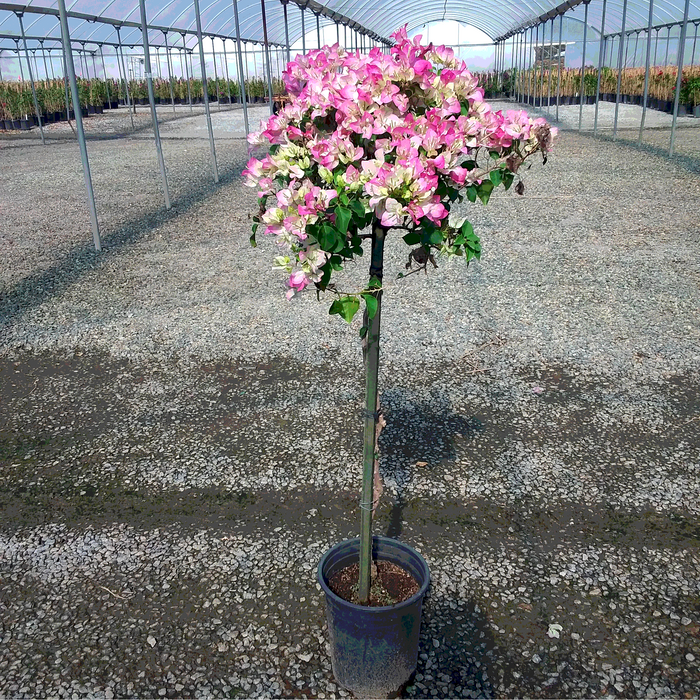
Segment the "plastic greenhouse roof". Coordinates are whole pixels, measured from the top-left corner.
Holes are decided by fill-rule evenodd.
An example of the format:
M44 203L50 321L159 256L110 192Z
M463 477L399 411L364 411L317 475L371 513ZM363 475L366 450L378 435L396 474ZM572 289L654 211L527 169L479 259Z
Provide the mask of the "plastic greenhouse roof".
M329 0L323 4L314 0L289 0L287 6L289 39L292 44L302 36L301 6L306 7L305 26L307 34L316 28L316 12L322 27L338 21L380 39L384 39L406 22L410 31L431 21L454 20L480 29L495 40L510 36L521 28L566 11L565 18L583 21L586 0L569 0L561 5L554 0ZM88 50L93 42L115 43L120 25L121 41L125 46L141 44L139 0L66 0L70 21L71 37L75 46L86 42ZM0 38L0 48L15 48L13 37L21 36L16 13L25 12L23 20L30 47L35 47L40 38L60 39L57 0L29 0L29 2L0 2ZM149 40L155 47L164 45L164 31L169 32L169 44L183 45L180 33L187 33L186 44L191 49L197 42L193 0L146 0ZM232 0L200 0L203 34L229 38L236 38ZM242 40L262 43L264 39L260 0L237 0ZM286 45L282 0L263 0L265 4L268 40L271 44ZM685 0L654 0L653 24L657 26L682 22ZM626 31L646 27L648 22L648 0L627 0ZM604 33L609 34L621 31L623 0L607 0ZM603 0L589 0L588 25L599 32L601 27ZM691 0L689 17L691 21L700 19L700 0Z

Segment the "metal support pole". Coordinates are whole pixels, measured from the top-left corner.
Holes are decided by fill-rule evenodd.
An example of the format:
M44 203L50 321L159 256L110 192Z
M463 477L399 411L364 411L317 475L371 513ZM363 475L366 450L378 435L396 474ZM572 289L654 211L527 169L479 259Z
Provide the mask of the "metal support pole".
M520 51L520 63L521 67L520 71L521 75L520 86L520 102L523 103L525 102L525 67L526 45L526 35L525 30L521 32L520 42L521 46Z
M104 78L108 101L111 109L111 104L112 102L111 97L111 93L109 84L110 82L107 76L102 44L99 45Z
M70 87L70 83L68 67L65 54L65 51L62 46L63 55L64 77L63 77L65 97L66 107L66 112L67 120L70 125L71 116L70 118L71 106ZM76 136L77 138L77 131Z
M261 15L263 31L264 49L264 54L266 65L267 80L269 100L269 107L270 115L274 115L274 101L271 70L269 48L265 7L265 0L261 0Z
M44 42L42 39L40 42L42 58L44 66L46 79L47 81L49 78L49 72L46 57L46 53L44 47Z
M645 71L643 95L642 106L642 114L638 139L638 145L641 145L645 120L648 99L649 79L650 62L651 52L651 35L653 20L653 13L654 5L653 0L649 0L649 11L647 35L647 41L645 63Z
M191 91L190 72L188 66L186 40L186 36L183 32L182 37L184 55L185 73L187 84L188 101L191 114L193 112L193 107Z
M660 30L658 27L656 30L656 35L654 53L654 58L653 65L656 66L657 64L657 58L658 46Z
M321 40L320 19L320 15L316 13L316 22L317 34L318 48L320 51L321 47Z
M88 199L88 206L92 227L94 244L97 251L101 251L102 248L95 204L94 195L83 126L81 109L79 99L78 88L72 54L65 0L58 0L58 5L63 49L74 105L76 128L80 150L85 183Z
M25 55L28 67L34 106L40 132L41 140L43 145L46 145L41 116L39 108L32 67L30 62L29 53L27 46L22 17L22 13L17 13Z
M511 36L511 73L514 77L517 70L517 42L516 35ZM515 80L513 80L513 91L512 97L515 98L516 91Z
M595 106L594 127L594 135L597 134L597 130L599 107L599 101L601 80L601 76L604 58L605 42L604 29L605 31L605 20L607 0L603 0L600 34L599 52L598 61L598 69Z
M533 37L532 28L530 27L526 32L527 41L526 42L526 48L527 52L526 57L526 71L527 69L526 88L527 92L526 99L526 103L531 104L531 93L532 73L531 69L532 63L532 53Z
M302 5L300 8L301 17L302 39L302 51L305 55L306 51L305 30L305 9Z
M15 39L16 49L20 71L21 82L25 82L24 71L22 65L21 57L21 53L19 47L19 39Z
M690 0L686 0L685 4L683 21L680 32L677 62L677 76L675 92L673 118L669 153L669 157L674 155L675 140L680 93L683 67L684 63L685 44L687 32L687 27L689 12Z
M128 76L124 59L123 50L120 37L120 27L116 28L118 40L118 46L121 59L121 63L124 79L126 102L128 110L130 115L132 130L136 129L135 128L133 116L135 112L135 104L132 111L132 104L130 96Z
M284 2L283 5L284 30L285 32L285 40L287 56L287 63L291 62L291 49L289 37L288 17L288 13L287 8L288 2Z
M617 133L621 84L623 61L625 38L625 31L627 8L627 0L623 0L623 11L621 23L620 43L618 57L618 71L616 89L616 97L614 118L613 131L613 141L616 139Z
M51 54L51 49L47 49L47 53L49 54L49 66L51 74L51 79L55 79L55 74L53 64L53 58Z
M336 20L335 22L336 26L336 31L337 43L340 47L340 25ZM287 30L286 23L285 25L285 31ZM697 28L696 30L696 37L697 35ZM285 17L286 19L286 15L285 13Z
M142 39L144 54L144 69L148 90L150 107L155 139L156 148L164 195L166 209L170 209L171 205L168 185L160 138L153 86L152 66L151 66L147 24L145 4L145 0L139 0Z
M668 64L669 53L670 45L670 38L671 28L669 25L667 33L667 43L664 64L666 67Z
M633 57L632 68L636 67L636 60L638 49L639 38L640 36L641 30L635 31L636 35L635 46Z
M210 37L211 39L212 46L213 64L215 80L216 92L218 111L221 111L221 104L219 87L218 78L218 73L216 63L216 56L214 44L214 37Z
M696 47L698 36L698 29L700 25L700 22L694 22L695 28L693 45L691 57L691 61L690 65L694 65L695 61L695 55Z
M585 98L585 87L584 83L585 71L585 65L587 42L587 33L588 19L589 3L586 3L584 13L584 32L583 37L582 60L580 90L579 121L578 130L580 133L582 126L582 118L583 106Z
M238 16L237 0L233 0L233 6L236 32L237 42L237 49L239 69L239 80L244 117L244 122L247 137L250 132L249 124L247 108L247 101L243 68L243 56L240 36L239 14ZM288 58L289 56L289 46L288 33L286 21L286 4L284 5L285 21L285 28L287 39Z
M172 74L170 58L167 36L167 31L163 31L165 47L166 59L166 64L168 75L169 88L173 113L174 114L176 113L174 99L173 81Z
M551 21L550 36L549 67L548 74L548 99L547 112L549 117L551 111L552 87L553 58L553 46L554 24L554 17Z
M562 42L563 20L563 13L558 16L560 20L559 33L558 56L558 73L557 86L556 109L556 120L559 121L560 92L561 84L561 74L562 70L561 63L561 46Z
M520 89L522 76L521 65L521 33L517 33L515 60L516 72L517 70L516 80L514 86L514 97L516 102L520 103Z
M225 72L226 77L227 93L227 97L230 106L231 104L230 79L229 74L228 61L227 57L225 39L223 41L223 52Z
M209 102L203 41L199 0L194 0L194 4L197 32L203 88L203 95L210 146L214 183L218 183L219 179L218 170L211 117ZM139 1L144 3L144 0Z
M537 50L539 43L539 23L535 28L535 42L533 64L533 105L537 106L538 98L540 103L539 105L541 108L541 95L539 95L537 73Z

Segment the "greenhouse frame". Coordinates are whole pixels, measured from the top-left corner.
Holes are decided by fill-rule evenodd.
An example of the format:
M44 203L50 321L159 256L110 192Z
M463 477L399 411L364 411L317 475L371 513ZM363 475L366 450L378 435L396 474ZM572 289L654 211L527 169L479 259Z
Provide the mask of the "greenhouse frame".
M536 68L537 49L565 42L564 23L582 24L579 131L587 95L583 88L585 60L597 55L597 84L592 98L596 108L594 134L598 129L598 105L601 95L601 73L607 59L617 71L613 139L617 133L623 67L644 65L641 121L638 140L641 144L649 98L649 73L659 54L659 41L666 40L664 66L668 61L673 37L676 72L669 153L674 154L683 67L700 64L700 51L696 54L700 24L700 6L687 0L679 5L663 0L613 2L608 0L570 0L552 8L541 2L512 2L477 9L469 2L431 9L426 16L423 2L404 3L338 2L323 5L313 0L247 1L192 3L171 0L148 13L145 1L128 3L79 1L69 4L58 0L54 3L0 3L0 81L10 59L20 80L31 82L35 115L43 141L43 126L33 81L55 77L53 51L57 51L58 66L78 102L75 59L81 75L108 78L104 49L110 50L130 105L125 47L133 52L137 44L142 52L157 149L166 209L171 207L154 103L152 53L163 48L173 107L174 51L180 58L180 67L188 77L198 72L206 86L205 37L212 42L213 70L218 71L214 39L222 40L223 64L230 103L229 59L226 53L226 41L233 41L237 73L247 134L250 130L244 76L248 71L248 53L260 49L271 113L273 109L273 77L291 56L291 45L301 38L303 52L307 50L308 22L316 25L316 47L321 48L321 27L336 25L336 41L360 52L379 45L387 51L394 13L403 11L409 29L432 21L453 19L484 31L493 41L493 71L498 77L511 72L519 77L508 90L517 101L539 106L553 104L558 118L561 94L560 80L552 87L551 74L556 62L559 77L562 69L561 56L547 64L550 78L545 91L543 67L538 78ZM76 111L76 125L88 193L95 246L99 250L100 240L80 109ZM204 89L204 103L208 124L214 182L219 181L208 94ZM197 48L198 66L192 59ZM158 52L158 72L162 61Z

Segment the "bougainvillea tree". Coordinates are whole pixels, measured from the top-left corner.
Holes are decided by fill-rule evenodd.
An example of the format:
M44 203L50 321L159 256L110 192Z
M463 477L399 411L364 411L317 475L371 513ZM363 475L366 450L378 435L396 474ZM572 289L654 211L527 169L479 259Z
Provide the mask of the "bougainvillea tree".
M276 239L280 252L273 265L288 274L288 299L310 286L333 295L330 311L350 322L364 303L364 322L359 333L364 339L366 394L359 600L368 601L371 564L371 532L378 411L377 379L384 240L389 231L397 228L410 248L409 265L414 272L435 262L435 255L460 256L468 262L480 256L481 244L470 223L450 210L463 201L487 203L495 186L523 188L518 172L527 158L539 152L545 161L555 131L542 119L531 119L524 111L493 111L485 101L483 89L449 47L419 44L421 36L409 41L405 27L391 36L396 41L388 56L376 47L365 55L349 52L337 45L310 52L289 63L284 75L291 102L248 138L253 145L271 144L267 156L250 160L244 173L250 186L258 188L260 209L254 220L252 243L259 228ZM371 258L368 285L353 292L338 289L333 280L346 262L363 254L363 239L371 239Z

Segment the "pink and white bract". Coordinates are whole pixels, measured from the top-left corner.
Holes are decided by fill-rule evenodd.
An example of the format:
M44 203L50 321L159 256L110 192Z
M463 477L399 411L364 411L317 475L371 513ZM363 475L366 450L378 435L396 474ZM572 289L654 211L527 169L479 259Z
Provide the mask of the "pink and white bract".
M289 274L288 298L311 283L326 289L332 271L342 269L341 262L361 253L360 231L376 216L384 227L407 229L406 242L439 252L477 258L480 249L470 225L452 228L449 215L451 205L465 196L486 203L493 187L502 184L509 187L524 159L537 152L547 153L556 132L542 119L532 119L523 111L494 112L484 100L484 93L464 64L447 46L420 45L420 37L409 41L405 27L391 36L396 42L388 56L375 47L366 55L348 52L336 45L296 56L283 74L292 101L248 138L251 144L272 143L269 155L249 161L244 172L249 186L258 188L262 211L254 220L275 237L283 251L275 265ZM486 154L487 165L478 164L480 155Z

